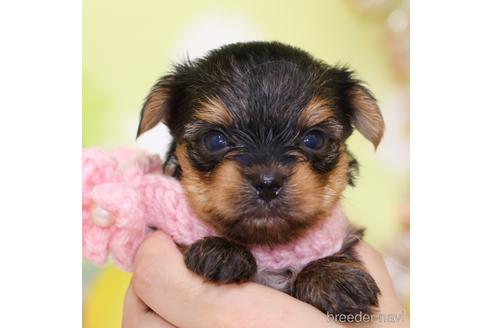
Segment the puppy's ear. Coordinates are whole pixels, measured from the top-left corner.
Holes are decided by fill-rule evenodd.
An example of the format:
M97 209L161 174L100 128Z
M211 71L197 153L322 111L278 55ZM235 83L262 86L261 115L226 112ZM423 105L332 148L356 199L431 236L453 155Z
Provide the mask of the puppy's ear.
M359 83L354 83L349 89L347 93L349 104L352 110L352 121L355 128L377 148L384 134L385 124L376 100L370 91L365 87Z
M137 133L137 137L155 126L160 122L167 123L169 119L170 112L169 105L169 99L170 97L172 84L174 80L174 75L166 75L159 79L152 88L144 103L140 116L140 121Z

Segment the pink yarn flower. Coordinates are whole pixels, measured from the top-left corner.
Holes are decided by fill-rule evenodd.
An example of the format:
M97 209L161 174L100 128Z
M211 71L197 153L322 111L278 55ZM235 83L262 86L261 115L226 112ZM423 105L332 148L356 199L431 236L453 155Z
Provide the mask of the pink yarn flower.
M118 150L111 153L96 149L85 149L83 153L82 217L83 239L83 254L88 260L97 264L105 263L110 252L116 263L126 270L131 269L132 260L137 248L144 238L146 226L141 205L141 197L136 186L138 182L145 174L158 172L162 164L157 156L143 156L138 151Z

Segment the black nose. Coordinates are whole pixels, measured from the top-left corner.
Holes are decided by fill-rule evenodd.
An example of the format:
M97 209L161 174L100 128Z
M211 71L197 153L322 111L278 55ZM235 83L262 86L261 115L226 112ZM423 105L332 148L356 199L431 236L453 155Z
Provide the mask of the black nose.
M284 180L284 176L280 174L274 173L265 173L254 176L251 180L252 185L256 189L258 197L262 199L267 202L272 200L280 194Z

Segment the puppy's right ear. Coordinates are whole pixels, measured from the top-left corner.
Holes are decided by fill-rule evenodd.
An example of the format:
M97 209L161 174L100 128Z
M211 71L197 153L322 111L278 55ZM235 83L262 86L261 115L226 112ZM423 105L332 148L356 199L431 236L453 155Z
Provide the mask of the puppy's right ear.
M170 97L172 84L174 80L174 75L167 75L160 78L152 88L144 103L140 116L140 121L137 133L137 138L143 133L149 130L155 126L160 122L167 123L169 119L170 112L169 105L169 99Z

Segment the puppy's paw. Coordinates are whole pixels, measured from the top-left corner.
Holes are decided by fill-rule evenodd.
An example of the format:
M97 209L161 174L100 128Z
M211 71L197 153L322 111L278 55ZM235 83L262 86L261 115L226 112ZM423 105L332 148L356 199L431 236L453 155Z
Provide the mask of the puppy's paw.
M310 262L299 274L294 282L292 292L293 296L316 307L325 313L330 314L371 314L378 305L378 297L380 291L375 281L365 270L361 262L352 258L343 256L334 256Z
M220 237L207 237L192 244L185 252L185 262L187 267L192 271L202 276L205 280L220 283L237 283L250 280L256 272L257 268L255 259L249 250L243 246L229 241Z

